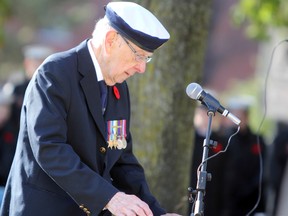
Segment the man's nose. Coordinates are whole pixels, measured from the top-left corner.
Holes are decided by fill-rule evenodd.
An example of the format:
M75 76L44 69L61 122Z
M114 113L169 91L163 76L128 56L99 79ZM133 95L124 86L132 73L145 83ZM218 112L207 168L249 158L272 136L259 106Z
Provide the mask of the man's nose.
M144 61L140 61L140 63L139 61L135 67L136 71L139 73L144 73L146 69L146 64L148 64Z

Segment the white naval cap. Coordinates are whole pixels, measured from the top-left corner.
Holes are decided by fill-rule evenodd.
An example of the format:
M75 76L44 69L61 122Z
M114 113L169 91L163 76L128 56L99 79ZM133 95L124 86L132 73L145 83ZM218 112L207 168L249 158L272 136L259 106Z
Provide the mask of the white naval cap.
M2 88L1 90L0 88L0 105L8 105L12 104L14 98L13 97L11 93L6 90Z
M25 58L38 59L42 60L49 56L49 55L53 53L53 49L47 46L38 44L30 44L32 45L28 45L23 48L23 53Z
M128 39L141 48L149 52L153 52L155 50L167 41L170 37L169 33L156 17L149 11L141 6L135 3L131 2L109 2L105 8L105 16L109 21L110 25L122 35Z
M254 103L254 98L252 96L248 95L241 95L233 97L228 100L228 104L227 107L231 110L248 110Z

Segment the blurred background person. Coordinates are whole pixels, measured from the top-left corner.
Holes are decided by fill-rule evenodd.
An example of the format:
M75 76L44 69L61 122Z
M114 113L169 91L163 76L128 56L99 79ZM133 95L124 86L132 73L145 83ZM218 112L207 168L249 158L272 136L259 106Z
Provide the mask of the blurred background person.
M37 44L33 44L23 47L23 70L24 74L23 80L19 83L15 84L13 92L14 98L13 110L11 119L14 123L16 125L19 127L20 113L23 101L25 91L28 85L28 84L34 73L47 56L53 53L54 50L50 47L45 45Z
M223 166L225 162L225 154L221 154L207 161L207 172L212 175L212 181L207 181L206 188L206 192L204 198L204 212L205 216L211 216L220 215L221 210L222 206L222 199L223 177ZM204 139L206 138L206 134L208 127L208 108L201 104L196 107L194 117L194 125L195 129L194 142L192 154L192 164L190 174L190 187L196 190L197 180L197 170L202 161ZM218 124L222 117L217 114L212 118L211 133L210 140L215 142L216 146L209 149L209 156L213 155L224 149L226 136L225 138L222 133L218 133ZM192 205L190 202L189 207L189 216L192 209Z
M261 153L264 160L265 156L265 144L263 138L259 135L259 144L257 136L251 129L249 125L249 109L252 104L251 98L247 97L239 97L231 99L228 103L228 110L241 120L240 127L240 131L233 137L226 153L226 160L224 168L224 183L223 192L224 199L222 200L223 208L223 212L218 215L225 216L243 216L249 213L253 208L257 202L259 191L259 172L260 168L259 155ZM255 213L265 212L265 205L264 192L262 192L262 196L259 205L252 215ZM237 131L236 124L234 127L230 126L231 134ZM264 184L262 180L262 189ZM265 165L265 160L263 164Z
M14 125L10 120L12 109L12 105L13 99L12 95L11 95L0 89L0 204L1 204L3 192L12 162L14 155L16 147L17 135L17 131Z
M288 124L285 122L278 122L277 127L277 131L273 141L269 148L270 152L269 157L269 163L267 179L269 194L267 197L267 205L268 205L267 209L268 213L272 216L276 215L279 201L280 193L286 182L283 180L287 163L288 153Z
M282 173L281 178L281 183L279 187L281 189L278 191L277 198L277 205L275 206L275 210L273 214L272 215L278 216L282 216L287 215L288 209L287 203L288 199L288 168L287 163ZM287 153L287 150L286 151Z

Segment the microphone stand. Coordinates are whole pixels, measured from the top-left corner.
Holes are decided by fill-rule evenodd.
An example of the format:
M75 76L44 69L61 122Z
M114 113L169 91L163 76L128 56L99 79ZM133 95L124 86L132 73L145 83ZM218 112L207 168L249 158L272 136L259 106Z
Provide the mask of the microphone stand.
M209 119L208 120L208 127L206 133L206 139L204 139L203 144L203 149L201 167L200 171L197 176L197 183L196 190L192 190L191 188L187 189L192 193L189 196L189 200L193 202L192 199L193 201L192 195L196 196L196 198L195 205L193 205L192 210L192 214L191 212L190 216L203 216L204 214L204 203L203 201L205 193L206 187L206 183L207 181L211 181L212 177L210 173L207 173L206 169L207 167L207 160L210 146L215 146L218 144L212 140L210 141L211 130L212 120L213 116L215 116L216 109L214 107L216 106L212 106L208 104L205 104L208 108L207 114ZM193 212L193 207L195 207L194 210Z

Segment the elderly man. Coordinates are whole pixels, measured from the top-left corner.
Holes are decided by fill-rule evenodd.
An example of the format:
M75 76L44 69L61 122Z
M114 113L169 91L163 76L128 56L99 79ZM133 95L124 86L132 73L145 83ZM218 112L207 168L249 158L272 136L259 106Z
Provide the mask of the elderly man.
M105 17L97 22L91 39L86 40L73 49L48 57L38 69L31 80L27 89L22 107L19 137L15 156L8 180L0 216L59 216L102 215L177 215L167 213L159 204L150 192L145 178L143 169L139 164L132 151L132 140L130 132L130 104L128 88L125 80L136 73L143 73L154 51L169 39L169 34L156 17L143 7L131 2L115 2L107 4Z

